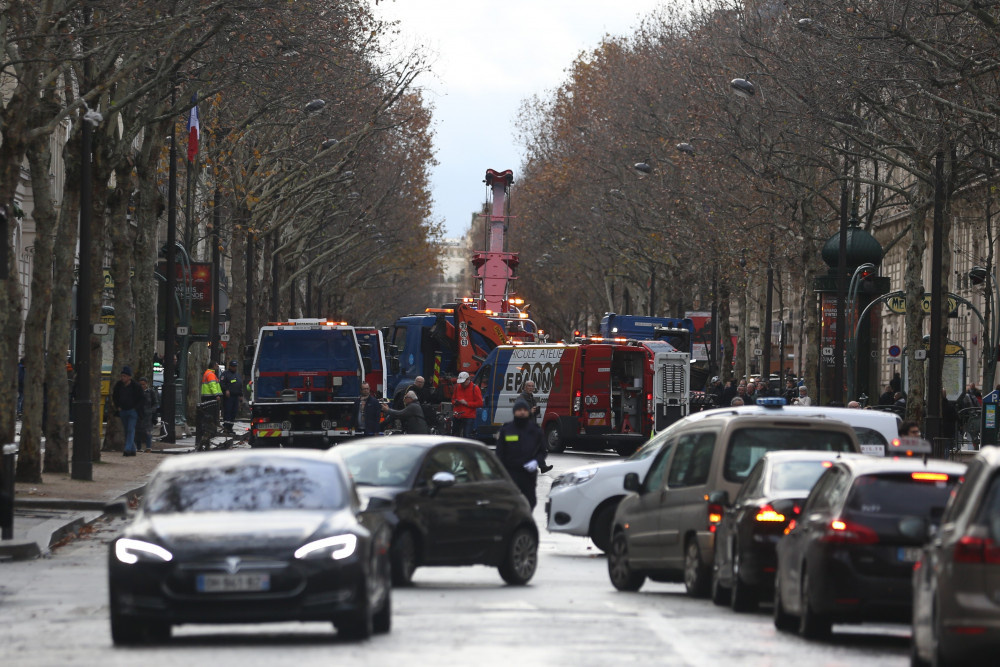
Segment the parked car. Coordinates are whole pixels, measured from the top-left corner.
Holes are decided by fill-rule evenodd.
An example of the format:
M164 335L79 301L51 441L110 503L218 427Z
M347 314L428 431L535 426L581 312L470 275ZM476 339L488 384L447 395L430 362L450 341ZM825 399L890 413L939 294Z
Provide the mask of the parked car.
M612 526L612 543L608 558L609 576L618 590L638 590L647 577L657 581L683 581L689 596L703 596L708 593L714 556L715 532L729 498L734 497L761 456L773 450L814 450L831 453L859 453L855 432L846 424L831 420L790 417L777 405L768 412L739 414L731 411L718 411L711 417L683 419L668 435L667 442L655 456L642 482L636 472L625 475L624 489L634 492L620 501Z
M319 452L276 450L215 453L171 458L156 468L137 514L122 535L109 544L109 583L111 634L116 645L168 640L172 626L187 623L233 623L285 621L332 621L340 635L361 640L376 632L389 632L391 624L391 585L388 552L390 533L380 513L366 513L341 460Z
M806 639L828 637L833 623L861 623L869 621L907 621L912 611L912 571L931 524L939 520L952 489L966 469L964 465L952 462L914 458L884 459L853 457L836 461L815 484L798 516L789 524L786 536L778 542L774 600L774 625L781 630L798 630Z
M827 452L797 451L768 451L756 464L730 506L724 503L722 519L716 530L711 596L716 605L729 603L734 611L754 611L762 598L769 598L774 588L773 579L776 566L775 546L784 533L786 527L801 508L814 484L826 469L832 466L837 457Z
M509 584L524 585L533 577L537 564L538 532L528 503L491 450L479 442L443 436L391 436L365 439L337 446L332 451L343 459L369 508L380 511L392 528L391 555L393 582L400 586L409 585L416 568L421 566L482 564L496 566L502 578Z
M913 665L987 664L995 659L1000 649L1000 474L1000 447L985 447L970 463L964 479L953 494L942 517L940 529L925 547L913 569L912 659Z
M553 480L546 505L547 524L549 532L562 532L585 537L589 536L597 548L606 552L610 549L612 523L618 503L626 494L623 488L623 481L626 474L634 472L644 477L656 454L667 441L669 429L656 435L627 459L589 465L572 469L558 476Z

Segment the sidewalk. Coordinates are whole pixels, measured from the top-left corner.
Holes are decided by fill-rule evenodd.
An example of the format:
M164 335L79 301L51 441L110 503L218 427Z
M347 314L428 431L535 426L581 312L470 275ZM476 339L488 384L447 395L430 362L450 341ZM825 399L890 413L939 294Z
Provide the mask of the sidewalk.
M14 536L12 540L0 540L0 561L31 559L48 553L51 548L70 534L75 534L102 515L106 504L121 499L135 507L150 475L166 455L187 453L194 450L194 435L171 443L153 442L153 453L140 452L135 457L124 457L121 452L101 452L101 461L92 463L92 481L73 480L69 473L43 473L43 484L15 483Z

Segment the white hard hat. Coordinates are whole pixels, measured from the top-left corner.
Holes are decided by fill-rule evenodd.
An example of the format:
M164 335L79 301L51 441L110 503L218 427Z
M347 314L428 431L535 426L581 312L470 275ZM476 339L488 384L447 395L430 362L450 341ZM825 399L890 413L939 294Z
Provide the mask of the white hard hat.
M458 374L457 378L457 382L459 383L463 383L468 380L470 376L468 372L463 371Z

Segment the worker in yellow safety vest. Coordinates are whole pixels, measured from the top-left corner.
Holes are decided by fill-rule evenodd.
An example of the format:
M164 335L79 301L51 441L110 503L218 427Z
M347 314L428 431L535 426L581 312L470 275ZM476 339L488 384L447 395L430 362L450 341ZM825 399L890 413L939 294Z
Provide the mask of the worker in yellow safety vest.
M210 366L204 371L201 384L201 400L204 401L214 399L221 399L222 395L222 390L214 368Z

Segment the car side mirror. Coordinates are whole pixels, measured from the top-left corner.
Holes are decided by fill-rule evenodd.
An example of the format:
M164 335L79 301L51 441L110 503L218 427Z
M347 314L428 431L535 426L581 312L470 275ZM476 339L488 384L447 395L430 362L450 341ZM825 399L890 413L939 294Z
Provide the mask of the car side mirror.
M389 359L388 363L389 365L390 373L397 376L400 372L400 364L398 358L393 358Z
M731 504L728 491L724 490L717 490L708 495L708 504L717 505L724 507L730 507Z
M107 503L104 507L104 514L110 516L123 517L127 516L128 510L128 503L124 500L117 500Z
M633 473L627 473L624 478L623 486L626 491L635 492L640 491L641 485L638 473L631 472Z
M455 485L456 479L452 473L443 471L434 474L431 480L431 485L432 493L436 493L438 491Z

